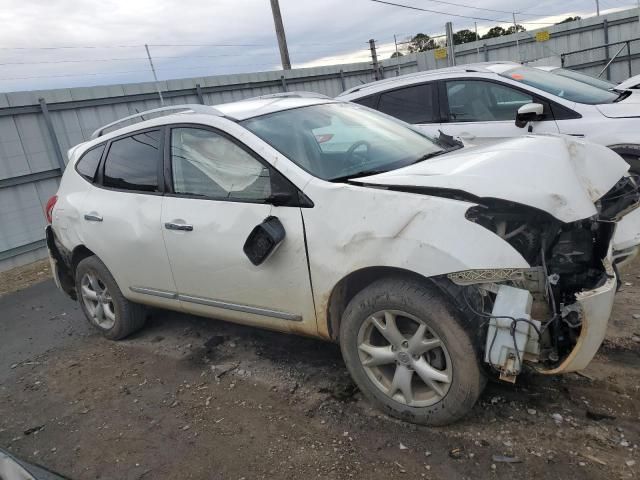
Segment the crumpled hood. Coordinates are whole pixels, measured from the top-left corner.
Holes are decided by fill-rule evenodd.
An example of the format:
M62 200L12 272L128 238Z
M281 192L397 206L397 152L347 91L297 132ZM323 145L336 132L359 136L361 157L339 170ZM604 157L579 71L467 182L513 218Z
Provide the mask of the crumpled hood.
M478 147L466 148L405 167L380 174L359 178L354 182L370 185L458 190L482 198L494 198L519 203L545 211L564 222L573 222L598 214L594 202L608 192L627 171L629 166L621 157L606 147L558 135L529 135Z
M616 103L595 105L596 107L606 118L627 118L640 117L640 94L634 92L624 100Z

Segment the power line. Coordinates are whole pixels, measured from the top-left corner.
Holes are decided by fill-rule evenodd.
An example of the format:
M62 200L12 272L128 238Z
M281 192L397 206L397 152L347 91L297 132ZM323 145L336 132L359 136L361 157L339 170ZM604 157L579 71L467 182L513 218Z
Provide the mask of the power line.
M472 9L499 13L512 14L513 11L500 10L496 9L492 9L484 7L480 7L458 3L451 2L442 0L424 0L430 2L460 7ZM538 14L518 12L517 11L514 13L518 14L534 16L540 16ZM541 16L545 15L540 15Z
M440 11L407 5L396 3L380 0L370 0L370 1L383 4L420 11L448 16L452 16L462 18L502 23L507 23L511 24L513 22L510 20L498 19L482 17L467 15L458 14L447 12ZM521 22L523 23L537 25L551 25L555 23L551 22Z

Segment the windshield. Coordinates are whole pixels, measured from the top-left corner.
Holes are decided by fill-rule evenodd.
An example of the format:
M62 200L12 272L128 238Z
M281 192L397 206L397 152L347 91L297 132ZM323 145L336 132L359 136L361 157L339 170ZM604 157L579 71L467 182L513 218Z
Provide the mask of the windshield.
M393 170L446 151L432 140L404 123L355 104L345 103L328 103L281 111L249 119L241 122L246 128L268 143L298 165L315 176L330 181Z
M502 76L544 91L569 101L592 105L609 103L613 103L618 97L618 95L572 79L537 69L528 67L517 67L500 74Z
M617 86L613 83L585 74L571 70L562 68L559 68L552 71L552 73L558 75L578 81L595 87L604 90L610 90Z

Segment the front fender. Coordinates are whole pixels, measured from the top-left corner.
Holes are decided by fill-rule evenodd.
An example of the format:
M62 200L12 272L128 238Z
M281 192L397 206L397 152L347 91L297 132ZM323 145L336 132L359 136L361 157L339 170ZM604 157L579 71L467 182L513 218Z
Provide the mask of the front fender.
M319 180L313 180L304 191L315 201L315 208L301 210L306 230L309 261L317 318L325 318L331 292L338 282L352 272L370 267L391 267L411 271L426 278L464 270L502 268L528 268L529 264L513 247L492 232L466 219L465 212L475 204L457 200L344 184L328 184Z

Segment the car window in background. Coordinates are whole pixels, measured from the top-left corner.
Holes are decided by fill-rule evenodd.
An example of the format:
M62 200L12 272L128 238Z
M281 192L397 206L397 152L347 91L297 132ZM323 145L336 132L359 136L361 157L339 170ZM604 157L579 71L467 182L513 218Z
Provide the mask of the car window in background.
M175 193L219 199L236 199L262 201L268 198L271 192L269 170L245 150L224 136L209 130L193 128L173 128L171 135L171 155L174 189Z
M387 116L351 103L327 103L281 111L241 121L246 128L271 145L292 161L315 176L327 180L337 179L354 174L363 174L367 171L387 171L411 164L426 155L436 154L444 151L434 141L403 123ZM323 144L328 142L333 143L332 149Z
M618 95L575 80L548 72L528 67L517 67L500 74L502 76L541 90L572 102L595 105L599 104L612 103L620 96Z
M158 168L161 157L160 152L160 131L156 130L137 134L114 141L110 146L105 163L103 185L109 187L137 191L153 192L158 191Z
M375 108L376 100L376 95L366 97L362 98L353 100L353 102L371 108Z
M378 110L382 112L395 117L406 122L414 124L435 122L437 119L433 101L435 88L433 84L424 84L404 88L388 92L381 94L378 106Z
M84 154L77 163L76 168L79 174L89 181L94 182L96 171L106 144L102 144L91 149Z
M552 71L553 74L572 79L607 91L612 89L616 87L616 84L582 73L571 70L569 69L559 68Z
M469 79L471 80L446 81L446 88L449 107L449 122L478 122L515 120L517 111L520 107L533 101L533 97L513 88L492 82Z

